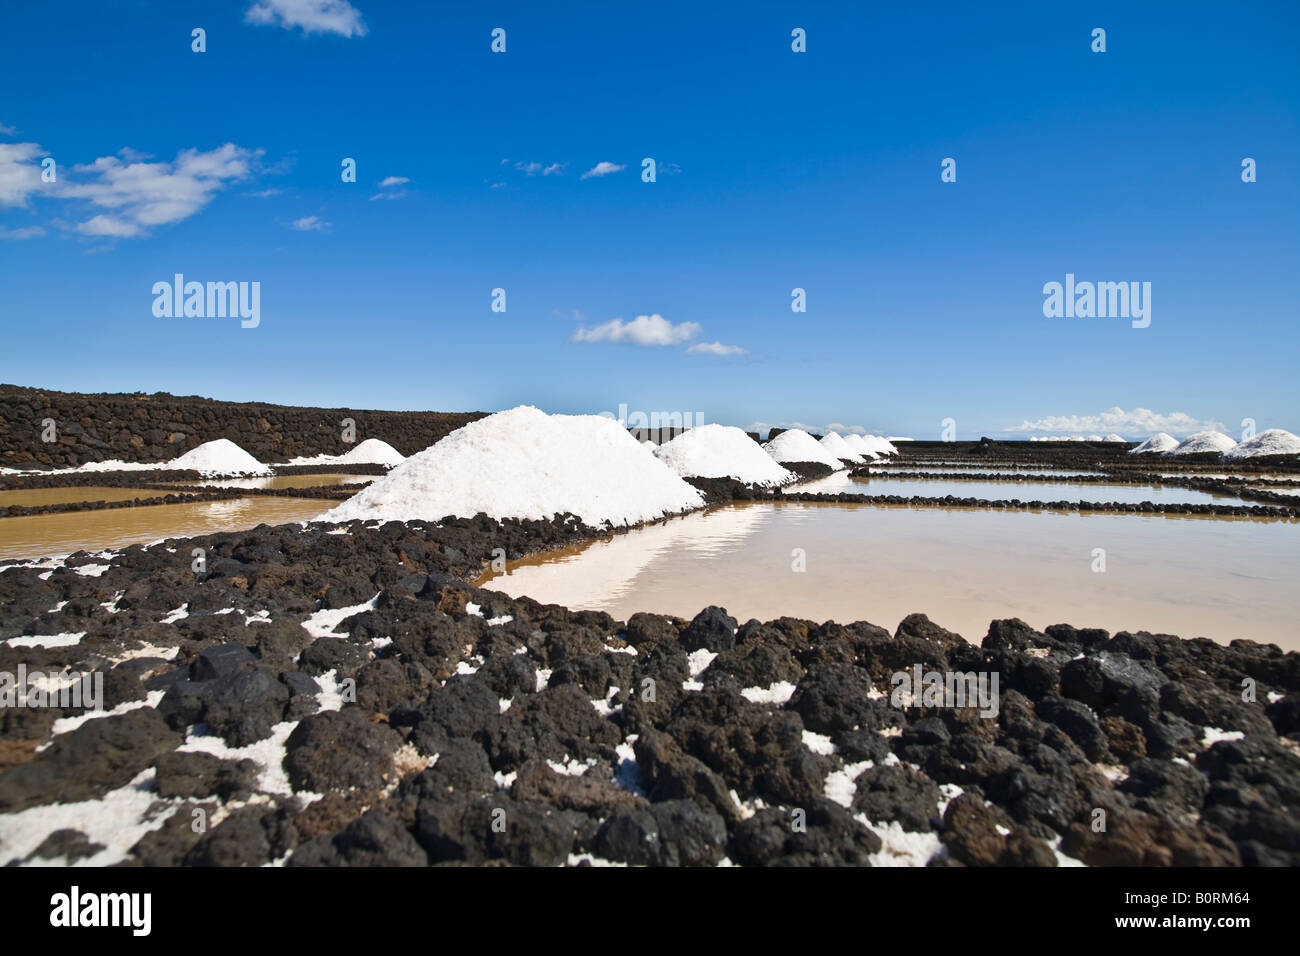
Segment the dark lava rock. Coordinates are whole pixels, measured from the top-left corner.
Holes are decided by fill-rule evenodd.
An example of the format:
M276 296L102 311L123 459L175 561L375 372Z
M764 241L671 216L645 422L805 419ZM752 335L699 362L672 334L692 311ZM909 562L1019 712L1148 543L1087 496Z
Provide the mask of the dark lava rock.
M874 832L860 823L846 810L830 800L819 798L805 808L766 808L735 826L728 847L728 855L734 862L749 866L870 866L870 856L880 850L882 842Z
M35 860L62 860L70 863L93 856L107 848L102 844L92 842L83 831L73 829L61 829L53 832L26 858L29 862Z
M938 804L942 797L937 785L926 776L900 764L869 768L857 777L857 789L852 806L853 813L863 813L868 820L875 822L897 821L906 831L928 832L939 815Z
M256 789L260 768L254 761L247 759L236 761L222 759L207 753L173 751L161 755L155 763L158 792L161 797L193 797L202 798L216 796L222 799L245 799Z
M393 752L402 744L398 734L386 726L368 722L355 707L335 712L326 712L306 718L296 727L287 740L284 766L294 789L322 793L332 790L345 791L351 789L378 790L391 780L394 773Z
M428 865L428 856L409 831L396 821L379 810L371 810L334 835L318 837L299 846L288 860L288 866L344 866L353 867L386 866L421 867Z
M662 866L713 866L722 858L727 840L727 831L723 818L711 809L692 800L672 800L653 804L646 808L618 809L605 820L596 836L595 849L597 854L607 859L639 865Z
M12 812L52 802L70 803L101 798L110 791L126 785L139 773L151 765L159 755L175 748L182 742L181 736L169 729L157 712L149 708L140 708L120 715L91 719L74 730L56 737L48 748L29 761L0 772L0 811Z
M680 639L682 647L689 651L704 649L716 652L727 650L735 645L736 619L727 615L725 609L715 606L710 606L699 612L682 633Z

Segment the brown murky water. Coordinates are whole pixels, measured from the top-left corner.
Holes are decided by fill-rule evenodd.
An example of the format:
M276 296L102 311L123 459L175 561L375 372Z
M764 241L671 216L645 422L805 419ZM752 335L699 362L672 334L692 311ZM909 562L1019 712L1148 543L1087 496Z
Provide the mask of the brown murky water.
M273 525L313 519L337 503L332 501L304 498L256 496L229 500L0 518L0 559L25 558L122 547L134 543L146 543L169 537L188 536L249 529L263 523Z
M991 619L1018 617L1039 628L1055 623L1211 637L1221 642L1245 637L1300 651L1300 521L1057 513L782 503L732 504L520 563L506 576L488 576L482 586L576 608L603 610L624 621L637 610L691 617L708 604L720 604L740 620L797 616L821 622L867 620L891 630L909 613L920 612L971 640L981 641ZM1096 549L1105 549L1105 572L1094 571ZM801 549L806 571L793 570Z
M33 507L70 503L143 499L165 495L166 491L149 489L102 486L72 487L10 490L0 491L0 507L20 506Z

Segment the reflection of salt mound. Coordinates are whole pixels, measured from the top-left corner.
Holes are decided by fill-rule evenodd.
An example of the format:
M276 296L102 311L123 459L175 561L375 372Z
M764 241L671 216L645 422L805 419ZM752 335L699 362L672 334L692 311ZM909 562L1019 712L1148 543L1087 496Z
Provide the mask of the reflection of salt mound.
M778 464L740 428L710 424L692 428L657 448L655 455L677 474L686 477L722 478L729 477L749 484L776 485L792 480L794 476Z
M271 470L233 442L223 438L201 444L168 463L163 468L174 470L194 470L204 475L269 474Z
M820 439L821 446L838 459L859 463L863 460L862 455L858 454L838 433L832 432Z
M861 456L866 460L876 460L881 456L862 435L850 434L843 437L845 442L856 454Z
M1293 455L1300 454L1300 437L1283 429L1268 429L1226 451L1223 455L1227 458L1249 458L1276 455Z
M436 520L449 515L472 517L481 511L497 519L511 517L541 519L570 511L588 524L641 522L702 506L703 496L662 463L614 419L600 416L549 415L531 406L521 406L465 425L413 456L319 519L332 522L352 520Z
M1216 431L1206 431L1191 435L1171 451L1170 454L1177 455L1204 453L1225 453L1236 446L1236 442L1228 436Z
M798 429L791 429L782 432L762 447L774 459L779 462L814 462L824 464L838 471L846 466L839 459L828 451L815 439L805 431Z
M1158 432L1134 448L1130 450L1128 454L1163 453L1170 452L1178 446L1178 441L1168 434L1163 432Z

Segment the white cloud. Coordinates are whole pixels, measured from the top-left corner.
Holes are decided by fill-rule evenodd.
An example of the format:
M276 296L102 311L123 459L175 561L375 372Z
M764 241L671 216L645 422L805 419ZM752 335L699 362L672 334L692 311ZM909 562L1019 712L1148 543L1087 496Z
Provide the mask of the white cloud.
M16 135L16 128L0 123L0 135Z
M528 162L518 161L513 165L516 170L521 171L530 176L534 175L538 172L543 170L543 164L533 161Z
M269 198L281 194L285 191L280 188L269 188L258 191L247 193L244 195L257 198Z
M306 33L333 33L344 37L363 36L368 32L359 10L346 0L255 0L245 14L245 22L261 25L278 25L288 29L299 27Z
M393 176L388 176L379 183L379 188L382 189L398 185L402 185L410 182L409 177Z
M628 343L643 346L664 346L681 344L690 340L700 332L701 326L693 321L674 324L658 314L638 316L630 322L615 318L589 329L581 329L572 337L575 342L601 342Z
M39 226L30 226L11 230L0 226L0 239L22 240L44 236L47 230Z
M872 434L869 430L861 426L850 426L836 422L823 425L814 425L797 422L770 423L759 421L755 421L746 426L746 430L760 433L764 433L774 427L784 429L798 429L820 435L824 435L830 432L836 432L842 435L849 433L863 435Z
M0 206L26 206L27 197L42 187L39 158L47 155L37 143L15 143L11 144L0 144Z
M207 152L191 149L180 152L172 163L127 162L112 156L99 158L89 165L74 167L74 181L63 184L56 194L62 198L81 199L112 212L94 216L78 225L77 230L85 234L125 237L147 235L151 227L177 222L192 216L206 206L220 190L248 176L261 153L229 143ZM75 182L76 175L88 177L86 182Z
M561 163L557 162L546 167L543 171L543 176L556 175L560 175L568 167L569 163Z
M1097 415L1049 416L1032 421L1027 420L1005 430L1010 433L1040 434L1117 433L1122 435L1148 437L1155 432L1164 431L1176 436L1207 430L1225 430L1223 423L1213 420L1201 420L1182 412L1160 413L1140 407L1127 412L1117 405Z
M591 169L584 173L581 177L582 181L593 177L601 177L625 170L627 165L619 165L605 161L601 161Z
M316 216L308 216L296 220L290 224L291 228L301 231L326 231L333 225L323 220Z
M747 350L738 346L726 345L718 341L710 343L698 343L690 346L687 350L688 354L706 354L718 356L731 356L747 354Z

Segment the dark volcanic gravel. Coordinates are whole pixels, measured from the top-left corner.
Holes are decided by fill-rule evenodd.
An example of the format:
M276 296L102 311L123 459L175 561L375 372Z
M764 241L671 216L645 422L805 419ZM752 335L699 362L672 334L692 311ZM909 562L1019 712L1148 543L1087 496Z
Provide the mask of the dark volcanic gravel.
M867 622L736 621L719 608L704 608L693 621L642 613L625 622L469 586L498 548L508 561L596 534L571 517L529 522L478 520L268 528L128 548L109 558L74 555L60 568L7 566L0 570L0 671L96 671L103 675L105 714L73 726L54 722L79 710L3 707L0 718L0 863L95 858L131 865L299 865L560 864L602 860L649 865L862 865L904 861L932 865L1057 865L1055 848L1090 865L1300 865L1300 655L1243 639L1225 647L1206 640L1054 627L1041 634L1018 620L994 621L978 645L913 614L892 634ZM921 670L998 675L997 714L966 706L894 706L893 674ZM46 805L138 792L138 820L109 828L88 803L80 830L45 815ZM84 632L79 643L61 647L9 647L14 636ZM205 549L204 571L192 571L193 548Z

